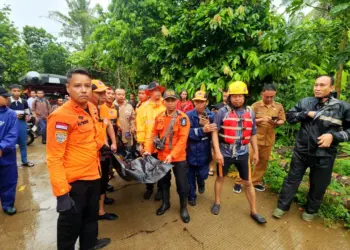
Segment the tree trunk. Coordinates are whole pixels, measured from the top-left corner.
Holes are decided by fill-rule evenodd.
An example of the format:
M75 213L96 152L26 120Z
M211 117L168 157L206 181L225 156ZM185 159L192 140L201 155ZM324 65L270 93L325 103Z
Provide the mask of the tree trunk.
M340 98L341 90L342 76L343 68L343 64L342 62L339 66L339 69L336 74L336 80L335 89L337 93L337 97ZM339 52L343 52L346 46L348 38L348 30L345 30L344 32L344 36L340 43L339 48Z

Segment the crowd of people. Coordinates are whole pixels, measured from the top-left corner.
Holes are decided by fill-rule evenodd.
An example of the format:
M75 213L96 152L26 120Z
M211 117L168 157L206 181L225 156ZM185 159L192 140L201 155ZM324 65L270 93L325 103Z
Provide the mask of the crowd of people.
M113 204L114 200L106 196L111 169L111 155L104 152L117 153L120 148L137 151L142 156L150 155L172 166L180 205L179 215L184 223L189 223L191 219L187 205L197 206L197 193L204 194L207 190L205 182L209 175L213 175L215 168L217 175L214 189L215 199L211 208L211 213L218 216L221 205L221 195L225 177L233 164L240 173L232 190L239 195L244 187L252 219L259 224L265 224L266 220L257 210L255 191L265 192L263 179L275 140L275 129L285 123L302 123L298 133L289 172L284 182L273 217L281 218L289 209L306 169L310 167L310 188L306 207L302 215L303 220L312 221L320 206L330 181L338 144L350 139L350 105L333 97L334 82L332 77L326 75L316 78L314 86L314 96L303 99L285 114L283 105L274 101L277 91L273 84L266 84L261 92L261 99L251 106L247 106L248 87L243 81L232 81L223 95L223 102L208 108L208 93L199 89L190 101L186 89L178 94L173 90L164 88L156 82L138 86L138 103L133 95L128 102L125 89L112 89L99 80L93 80L87 70L75 69L67 74L67 89L69 100L58 99L57 106L53 107L43 98L44 92L31 93L31 97L26 101L20 98L21 89L17 85L11 87L11 94L0 87L0 167L0 197L3 210L10 215L17 213L14 206L17 171L15 144L19 144L23 166L34 166L27 160L26 151L22 136L26 121L33 114L38 121L47 153L47 163L53 192L57 199L58 222L57 227L57 249L73 249L78 237L80 242L80 249L101 249L112 241L108 238L98 239L98 220L115 220L119 217L114 213L105 213L104 205ZM155 215L162 216L170 207L171 170L158 183L146 184L143 199L150 199L156 186L155 200L162 201Z

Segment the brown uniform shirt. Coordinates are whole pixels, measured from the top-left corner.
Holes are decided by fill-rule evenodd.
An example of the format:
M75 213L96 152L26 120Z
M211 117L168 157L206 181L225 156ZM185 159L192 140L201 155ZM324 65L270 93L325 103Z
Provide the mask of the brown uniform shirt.
M273 117L277 117L278 120L284 120L285 122L286 118L285 113L282 104L275 102L269 107L264 104L262 100L257 102L256 102L251 106L256 116L256 120L262 118L266 116ZM263 146L270 146L274 144L275 142L275 126L274 126L267 122L259 122L261 123L257 123L257 135L258 145Z

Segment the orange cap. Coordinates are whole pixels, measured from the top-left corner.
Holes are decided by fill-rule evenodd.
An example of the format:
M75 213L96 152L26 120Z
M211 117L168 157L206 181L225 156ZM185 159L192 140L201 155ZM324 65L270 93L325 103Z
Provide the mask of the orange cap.
M99 80L93 80L91 81L92 83L92 88L93 92L102 92L106 91L107 88L103 82Z

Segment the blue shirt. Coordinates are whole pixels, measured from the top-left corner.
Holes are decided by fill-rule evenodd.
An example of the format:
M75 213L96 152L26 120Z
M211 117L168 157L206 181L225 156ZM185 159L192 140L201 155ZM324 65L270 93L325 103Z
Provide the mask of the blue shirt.
M231 157L231 158L244 155L248 153L249 149L248 145L243 145L241 144L241 140L237 140L234 144L229 144L221 142L219 143L221 154L222 152L223 157ZM216 113L214 119L214 123L216 123L218 131L220 130L222 125L223 125L223 120L228 113L228 109L225 107L223 107ZM255 115L253 111L249 111L251 112L253 126L252 127L252 135L256 135L256 122ZM235 110L235 111L240 118L244 113L246 111L243 109L238 109L240 110ZM237 136L241 136L242 135L242 131L237 131L236 130Z
M27 101L21 98L20 98L17 100L16 100L12 97L10 97L10 101L9 108L13 110L17 113L19 113L29 115L30 113L29 107ZM24 120L26 118L23 116L22 120Z
M190 127L189 138L188 138L186 151L187 155L187 160L188 164L196 166L201 166L209 164L212 158L211 153L211 133L204 133L202 124L200 126L198 113L196 109L194 109L186 113L190 121ZM213 123L214 117L214 113L208 110L204 111L207 113L210 123Z
M15 112L6 107L0 107L0 150L2 150L3 154L0 158L0 167L6 165L11 164L16 161L16 153L17 131L17 117Z

